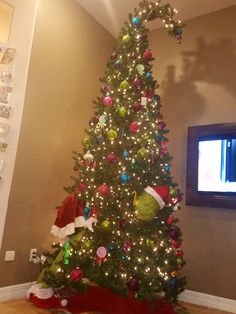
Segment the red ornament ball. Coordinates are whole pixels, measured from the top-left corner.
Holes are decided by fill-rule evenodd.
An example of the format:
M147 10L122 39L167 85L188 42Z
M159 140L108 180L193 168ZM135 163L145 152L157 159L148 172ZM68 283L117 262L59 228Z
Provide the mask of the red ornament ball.
M141 103L136 102L132 105L132 109L134 112L138 112L143 110L143 108L141 104Z
M143 58L147 60L150 60L152 57L152 52L150 50L146 50L143 54Z
M167 219L166 223L168 224L166 225L172 225L174 221L174 220L173 216L170 215Z
M70 273L70 279L75 282L76 282L80 281L83 276L83 274L81 270L77 268L75 269L73 269Z
M178 248L182 247L181 246L180 242L176 240L172 240L172 243L174 247L178 249Z
M133 86L137 87L135 88L140 88L141 86L141 80L139 78L135 78L132 82Z
M112 61L113 60L117 59L117 55L118 56L116 52L113 52L111 56Z
M103 98L103 102L104 106L111 106L113 102L113 99L109 96L107 96Z
M127 284L127 288L131 291L135 292L138 291L139 287L139 282L136 278L132 278L128 280Z
M181 250L178 250L176 253L176 254L178 257L182 257L184 254L185 253Z
M137 121L135 121L131 123L129 127L129 129L131 133L137 133L139 130L139 125Z
M99 196L103 196L103 197L107 195L110 191L110 189L105 183L101 185L100 185L97 190L97 192L101 195Z
M116 153L111 152L113 153L109 153L106 158L106 159L110 164L114 164L117 160L117 158L115 154Z
M125 219L123 219L119 221L119 226L121 230L123 230L127 227L128 223Z

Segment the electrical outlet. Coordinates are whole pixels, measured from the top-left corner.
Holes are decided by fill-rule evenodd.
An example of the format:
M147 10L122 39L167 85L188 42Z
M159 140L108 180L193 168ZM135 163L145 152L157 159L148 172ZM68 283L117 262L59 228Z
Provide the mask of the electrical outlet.
M35 262L35 261L37 258L37 250L38 249L34 248L30 250L29 262Z

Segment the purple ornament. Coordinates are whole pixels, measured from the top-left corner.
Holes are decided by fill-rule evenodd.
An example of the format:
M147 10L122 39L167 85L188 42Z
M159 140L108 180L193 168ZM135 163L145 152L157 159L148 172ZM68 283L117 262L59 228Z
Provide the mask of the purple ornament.
M123 230L127 227L128 223L125 219L123 219L119 221L119 226L121 230Z
M132 291L136 292L139 288L139 282L136 278L132 278L128 280L127 284L127 288L131 291Z
M168 233L171 238L175 239L179 236L178 235L176 230L172 228L173 229L170 229Z
M116 157L115 153L111 152L113 153L109 153L106 158L106 159L109 163L113 164L117 161L117 157Z
M103 104L106 106L111 106L113 102L113 99L109 96L107 96L103 98Z
M161 131L165 129L166 125L166 123L162 121L159 121L158 124L159 131L160 129Z

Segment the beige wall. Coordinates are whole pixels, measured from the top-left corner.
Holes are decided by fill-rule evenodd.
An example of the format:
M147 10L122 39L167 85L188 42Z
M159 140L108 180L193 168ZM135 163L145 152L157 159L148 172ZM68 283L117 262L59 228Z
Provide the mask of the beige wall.
M187 22L182 45L177 47L174 40L169 39L163 30L152 32L150 38L150 44L156 57L155 66L155 76L161 85L160 92L162 99L164 117L170 130L169 136L170 142L169 149L174 158L172 164L174 178L179 184L185 194L186 156L187 130L189 126L215 123L236 122L236 15L236 6L230 8L194 19ZM185 270L188 282L187 289L228 298L236 299L235 265L236 261L236 210L186 206L183 200L182 210L178 215L184 235L184 246L187 263Z
M35 275L39 272L38 265L28 263L30 248L37 248L41 251L48 247L55 239L49 235L50 228L55 218L54 206L59 205L64 196L63 186L68 185L72 182L69 178L73 173L72 151L76 149L80 150L85 128L93 112L92 100L98 95L100 86L98 78L103 76L106 63L112 50L114 39L72 0L40 0L33 45L31 59L23 118L15 169L9 203L2 248L0 258L0 286L6 286L35 280ZM16 258L14 262L4 262L4 255L6 250L16 250Z

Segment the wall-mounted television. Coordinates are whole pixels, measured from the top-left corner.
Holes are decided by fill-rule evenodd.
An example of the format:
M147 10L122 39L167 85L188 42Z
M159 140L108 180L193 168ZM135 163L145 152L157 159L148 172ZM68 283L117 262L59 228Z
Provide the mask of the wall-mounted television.
M236 123L227 123L223 124L217 124L188 127L187 162L186 193L186 204L189 205L226 208L236 208Z

